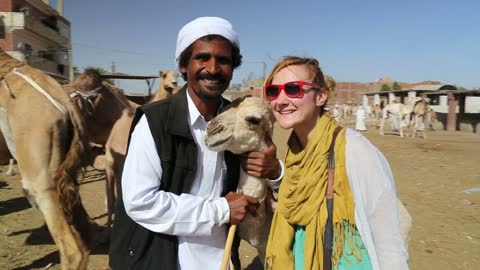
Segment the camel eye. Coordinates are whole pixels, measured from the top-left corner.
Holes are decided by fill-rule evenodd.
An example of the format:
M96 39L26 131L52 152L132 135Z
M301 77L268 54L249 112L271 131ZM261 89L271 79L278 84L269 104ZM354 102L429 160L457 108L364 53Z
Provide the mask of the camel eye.
M248 116L250 117L246 117L245 120L249 123L253 125L257 125L261 122L261 118L260 118L253 116Z

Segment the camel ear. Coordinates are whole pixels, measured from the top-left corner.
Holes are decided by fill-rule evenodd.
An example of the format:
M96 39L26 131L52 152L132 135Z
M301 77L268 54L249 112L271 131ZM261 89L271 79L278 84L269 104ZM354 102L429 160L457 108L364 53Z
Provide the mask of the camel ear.
M159 77L164 78L165 74L165 72L161 71L159 73Z
M266 117L268 128L268 132L270 136L273 136L273 131L275 120L270 104L264 101L264 105L266 109Z

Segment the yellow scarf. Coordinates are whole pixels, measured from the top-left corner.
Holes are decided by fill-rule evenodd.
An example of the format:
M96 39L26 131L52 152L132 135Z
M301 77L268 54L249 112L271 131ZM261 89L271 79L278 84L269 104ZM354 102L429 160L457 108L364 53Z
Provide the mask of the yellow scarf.
M277 208L274 214L268 241L266 256L266 263L267 269L285 269L290 270L294 269L294 261L292 250L295 229L295 225L305 226L306 234L304 250L305 269L323 269L323 239L328 214L326 202L328 151L333 138L333 133L338 124L326 113L319 118L305 149L301 149L301 145L293 131L288 142L289 147L285 160L285 173L281 184ZM354 203L345 168L345 128L338 134L335 144L334 204L333 215L334 239L332 261L332 266L338 264L340 257L344 250L345 231L344 224L355 229L354 210ZM346 240L358 259L360 255L351 238Z

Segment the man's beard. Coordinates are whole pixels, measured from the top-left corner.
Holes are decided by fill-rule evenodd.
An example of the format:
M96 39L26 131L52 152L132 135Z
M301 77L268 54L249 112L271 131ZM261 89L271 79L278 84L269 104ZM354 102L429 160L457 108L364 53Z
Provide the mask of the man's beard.
M205 88L200 88L198 92L198 95L204 98L209 99L216 99L223 94L224 91L228 88L229 82L224 76L220 74L216 75L211 75L207 73L201 73L196 76L196 79L199 83L199 85L201 85ZM200 83L203 80L205 80L218 81L218 85L211 87L206 87Z

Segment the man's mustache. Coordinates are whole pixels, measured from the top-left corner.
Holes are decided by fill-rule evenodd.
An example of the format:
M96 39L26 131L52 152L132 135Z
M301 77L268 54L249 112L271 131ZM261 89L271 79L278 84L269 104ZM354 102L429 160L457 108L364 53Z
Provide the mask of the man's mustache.
M201 73L196 76L197 81L198 80L202 80L204 79L209 80L213 80L226 81L225 77L223 75L219 74L214 74L214 75L206 73Z

